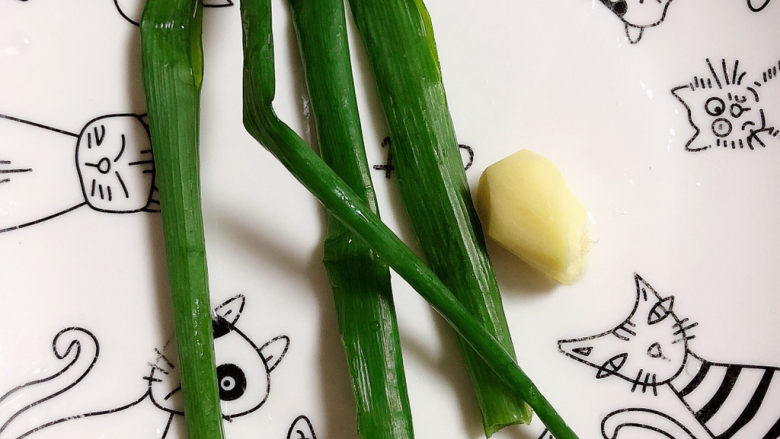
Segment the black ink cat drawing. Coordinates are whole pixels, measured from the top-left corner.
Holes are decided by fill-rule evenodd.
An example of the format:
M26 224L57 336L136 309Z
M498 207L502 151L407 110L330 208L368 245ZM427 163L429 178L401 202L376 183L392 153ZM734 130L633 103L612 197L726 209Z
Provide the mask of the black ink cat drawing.
M155 354L149 363L149 373L143 377L137 398L117 407L69 416L40 423L48 405L57 403L57 397L77 386L96 364L100 353L99 345L95 336L84 328L72 327L60 331L53 340L53 349L56 357L66 363L59 371L48 377L17 386L0 397L0 439L22 439L49 428L97 416L112 415L140 404L150 404L157 409L165 426L161 439L167 436L175 417L183 415L180 387L175 361L177 356L166 349L155 349ZM239 294L215 308L212 318L217 359L218 386L224 420L229 421L256 411L263 406L269 396L271 388L270 376L284 358L289 346L289 337L277 336L259 347L235 325L240 317L246 300ZM304 416L295 420L290 432L301 432L292 437L315 439L311 424Z
M756 78L748 77L747 72L741 70L737 59L733 64L724 60L717 64L706 59L708 70L704 75L696 76L687 84L673 88L672 93L686 108L689 121L695 132L685 145L687 151L697 152L718 148L735 150L765 148L770 139L779 140L780 132L770 120L764 109L767 97L776 98L776 93L761 94L763 88L771 81L776 80L780 74L780 62L766 69Z
M145 1L143 0L113 0L117 10L125 20L135 25L139 25L141 20L141 16ZM234 4L233 0L203 0L203 6L211 8L219 8L232 6Z
M600 2L620 18L624 25L626 36L632 44L638 43L641 39L646 28L655 27L662 23L666 16L668 8L672 0L600 0Z
M152 148L148 128L143 116L132 114L117 114L98 117L88 122L78 134L73 132L13 117L0 114L0 219L0 233L31 226L86 206L96 211L107 213L159 212Z
M597 335L558 341L559 350L567 356L594 369L596 379L624 380L632 392L640 391L650 397L657 397L660 389L670 390L683 403L710 438L776 439L780 437L780 369L776 367L718 363L707 360L692 352L689 342L696 337L691 331L698 325L687 318L682 318L674 311L674 296L663 297L639 275L635 275L636 295L634 307L626 319L612 329ZM628 431L639 429L654 431L668 438L697 438L694 434L671 414L644 408L626 408L612 412L603 419L601 427L604 438L632 437Z

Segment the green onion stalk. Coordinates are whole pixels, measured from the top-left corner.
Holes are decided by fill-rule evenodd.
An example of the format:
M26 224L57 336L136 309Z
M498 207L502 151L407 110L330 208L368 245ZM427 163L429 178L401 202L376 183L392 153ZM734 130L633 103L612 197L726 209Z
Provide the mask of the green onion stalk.
M335 303L341 339L345 350L356 407L359 436L368 439L409 439L414 437L397 324L392 296L389 267L362 240L358 239L337 219L329 214L323 261L328 273ZM347 36L344 0L289 0L301 55L322 158L344 181L373 213L379 215L365 152L359 114L357 106Z
M430 18L422 0L350 0L352 13L367 50L369 61L375 74L378 93L389 126L395 170L402 199L425 256L432 269L465 307L501 344L504 349L514 357L514 350L497 282L487 254L481 226L473 205L444 89ZM529 407L514 395L463 340L459 339L462 356L473 384L482 415L485 432L488 437L505 426L530 422L532 413Z
M199 161L199 105L203 68L201 36L202 22L202 4L200 0L148 0L142 18L141 37L143 75L161 206L164 239L174 316L174 324L179 356L181 384L188 439L223 439L222 416L218 392L209 298L204 235L200 196Z
M498 340L483 327L455 297L436 275L373 213L371 209L311 148L306 142L276 116L272 104L275 92L274 59L270 0L244 0L241 4L244 52L244 124L249 133L269 151L352 233L364 241L423 297L427 300L505 383L516 397L524 400L534 409L541 420L558 439L573 439L577 437Z

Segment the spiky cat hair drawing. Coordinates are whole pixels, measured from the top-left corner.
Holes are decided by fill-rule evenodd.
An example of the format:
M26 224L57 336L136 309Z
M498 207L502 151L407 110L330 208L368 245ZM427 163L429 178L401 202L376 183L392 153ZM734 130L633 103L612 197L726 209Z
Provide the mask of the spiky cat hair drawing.
M175 353L171 353L174 343L169 343L162 349L155 349L155 358L149 362L149 373L142 378L145 383L137 398L122 405L41 422L46 412L46 407L57 402L57 397L77 386L90 372L97 363L100 351L98 340L90 331L79 327L69 327L61 331L54 337L52 346L55 356L65 364L52 375L17 386L0 396L0 439L21 439L61 424L98 416L113 415L140 404L153 404L165 418L165 428L160 439L166 438L175 417L183 415L181 396ZM215 344L223 353L217 357L218 388L224 420L229 420L252 413L264 405L270 393L271 387L270 377L287 353L290 339L283 335L275 337L259 347L236 326L245 305L245 297L239 294L215 308L212 317ZM290 430L290 437L315 439L311 423L306 419L297 418Z
M610 330L591 336L562 340L558 342L560 352L573 359L596 370L595 379L620 379L629 384L632 393L638 390L656 398L661 388L668 389L680 400L711 438L775 439L780 437L780 369L776 367L720 363L709 361L692 352L689 342L696 337L692 331L698 324L680 316L674 310L674 296L661 296L647 281L637 274L635 278L636 294L634 308L622 322ZM651 430L672 439L697 437L672 414L644 408L625 408L611 412L602 421L602 436L607 439L617 439L621 433L636 429ZM631 437L629 432L619 437Z
M723 58L719 64L706 59L708 70L705 74L694 76L689 83L674 88L670 91L686 108L689 121L695 132L685 145L686 150L696 152L708 150L713 148L753 150L766 147L768 139L778 139L780 131L765 112L766 96L760 92L770 81L776 81L780 73L780 61L766 69L756 77L749 77L746 71L740 69L739 60L730 63ZM776 93L767 93L769 97L775 97Z

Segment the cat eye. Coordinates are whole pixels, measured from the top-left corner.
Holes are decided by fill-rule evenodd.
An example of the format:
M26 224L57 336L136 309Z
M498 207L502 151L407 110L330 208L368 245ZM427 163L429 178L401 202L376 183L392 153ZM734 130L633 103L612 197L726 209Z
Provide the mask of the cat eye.
M627 353L621 353L611 358L599 367L595 378L599 379L604 378L615 374L625 365L628 355Z
M672 313L672 309L674 302L674 296L670 296L660 301L653 306L648 315L648 324L651 325L657 324L665 319Z
M705 105L705 109L708 114L712 116L720 116L724 112L726 107L724 101L717 97L711 97L706 101Z
M247 385L246 377L242 369L234 364L228 363L217 366L217 370L218 382L220 399L224 401L232 401L241 397L245 392Z

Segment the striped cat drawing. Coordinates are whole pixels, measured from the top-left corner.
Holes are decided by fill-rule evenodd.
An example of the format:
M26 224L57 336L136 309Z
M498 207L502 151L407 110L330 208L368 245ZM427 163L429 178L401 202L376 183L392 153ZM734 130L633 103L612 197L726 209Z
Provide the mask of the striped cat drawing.
M651 396L659 396L659 390L665 385L690 411L710 438L780 439L780 369L775 367L717 363L703 359L690 350L689 341L696 337L691 332L698 324L686 318L680 318L673 310L674 296L663 297L639 275L635 275L636 293L635 306L627 318L614 328L597 335L559 341L559 350L569 357L596 369L596 379L616 378L628 381L632 392L640 391ZM615 411L606 416L602 423L603 438L631 437L627 430L638 429L655 431L660 437L700 439L671 414L644 408L628 408Z

